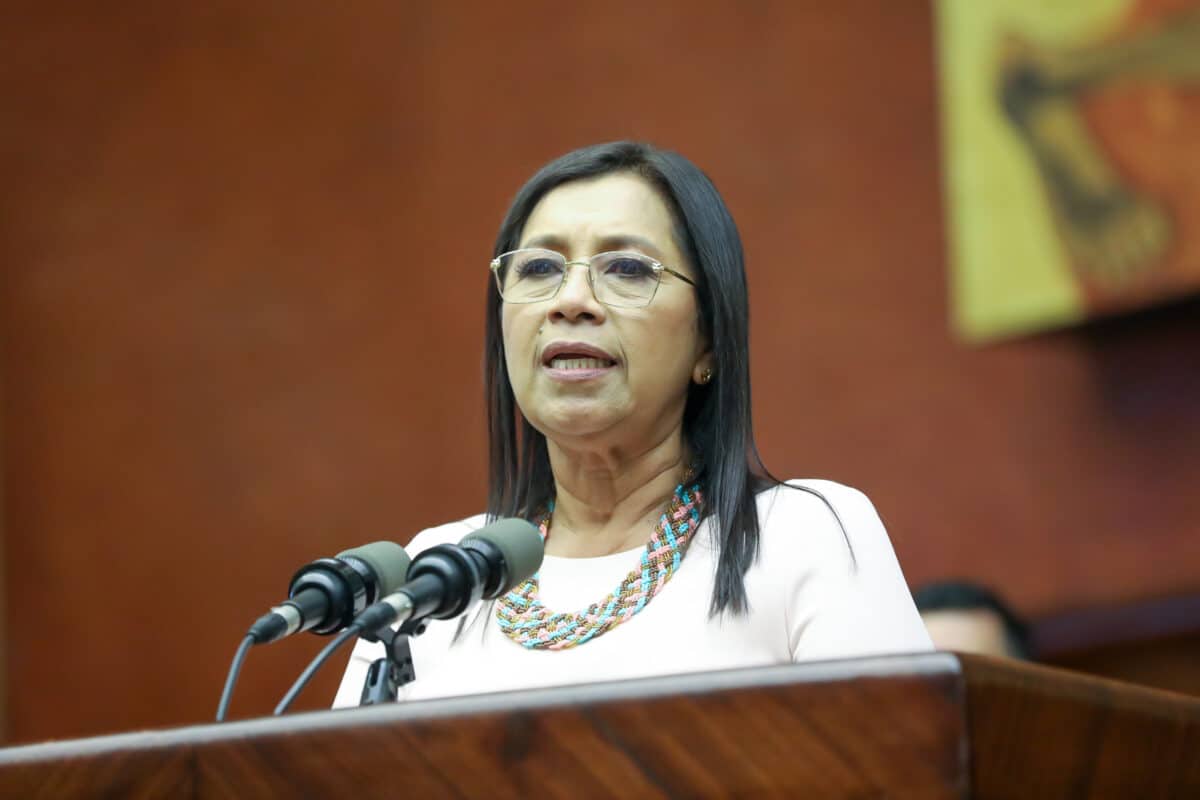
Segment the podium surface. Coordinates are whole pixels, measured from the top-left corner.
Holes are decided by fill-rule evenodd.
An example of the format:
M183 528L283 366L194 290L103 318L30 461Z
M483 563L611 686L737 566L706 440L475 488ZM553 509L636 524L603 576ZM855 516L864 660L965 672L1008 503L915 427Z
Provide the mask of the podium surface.
M1200 700L1006 660L944 653L930 653L737 670L464 697L54 742L0 750L0 797L496 797L918 797L923 798L1200 797Z

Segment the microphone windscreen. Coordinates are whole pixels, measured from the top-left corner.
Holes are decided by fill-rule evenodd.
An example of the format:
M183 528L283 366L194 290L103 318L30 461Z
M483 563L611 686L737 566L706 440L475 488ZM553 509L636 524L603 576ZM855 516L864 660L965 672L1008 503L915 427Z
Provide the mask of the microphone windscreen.
M357 558L369 566L379 580L379 585L375 596L380 597L395 592L405 583L410 562L410 558L404 548L395 542L387 541L378 541L338 553L337 558Z
M489 542L502 552L507 566L506 573L507 582L502 591L507 592L518 584L538 571L542 563L544 555L544 545L537 528L527 520L509 518L500 520L464 537L463 542L473 539L481 539Z

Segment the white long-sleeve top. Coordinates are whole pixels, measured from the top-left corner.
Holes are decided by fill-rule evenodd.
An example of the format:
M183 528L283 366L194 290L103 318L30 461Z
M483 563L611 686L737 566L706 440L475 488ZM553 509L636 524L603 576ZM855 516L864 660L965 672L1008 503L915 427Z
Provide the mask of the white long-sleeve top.
M677 572L636 616L577 647L556 651L527 649L503 634L496 621L494 603L483 603L470 615L462 633L454 640L459 621L431 621L425 634L411 639L416 679L401 689L399 699L420 699L802 661L932 650L932 643L917 612L883 524L868 498L857 490L826 480L794 480L759 494L760 542L758 557L745 575L748 613L709 616L717 557L716 544L708 520L700 526ZM592 559L546 556L539 573L539 598L552 611L579 611L607 595L639 564L644 547ZM384 655L382 644L358 641L335 698L334 707L357 706L369 663ZM406 549L412 556L433 545L456 542L484 525L483 514L420 532ZM844 525L844 533L828 506L833 506Z

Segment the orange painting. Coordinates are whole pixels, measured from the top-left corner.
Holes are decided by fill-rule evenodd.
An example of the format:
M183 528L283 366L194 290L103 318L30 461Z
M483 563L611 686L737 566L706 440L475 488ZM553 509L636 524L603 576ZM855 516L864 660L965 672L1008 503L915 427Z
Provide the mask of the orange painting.
M1030 0L986 0L977 4L944 0L941 10L942 68L987 71L974 82L943 74L951 205L958 328L970 339L982 340L1134 309L1200 290L1200 3L1195 0L1150 0L1085 4L1068 12ZM967 38L990 53L990 65L963 47ZM963 15L980 12L993 14L984 25ZM987 93L987 99L966 97L968 91ZM978 160L995 160L1000 166L979 166Z

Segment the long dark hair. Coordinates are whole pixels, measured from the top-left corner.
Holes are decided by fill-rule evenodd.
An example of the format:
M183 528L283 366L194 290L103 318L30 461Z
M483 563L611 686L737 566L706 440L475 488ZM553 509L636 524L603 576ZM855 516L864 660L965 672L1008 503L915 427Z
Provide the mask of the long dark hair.
M743 578L758 553L759 525L755 494L779 482L764 468L753 438L749 360L749 311L742 244L735 223L717 189L705 174L683 156L642 143L623 141L580 148L543 166L517 193L498 232L493 256L518 248L526 221L540 200L551 190L568 182L619 172L631 172L650 182L661 194L673 214L675 243L695 269L701 331L712 349L714 379L707 385L690 384L682 430L699 470L697 478L704 488L703 518L710 518L719 548L719 562L709 611L713 614L748 611ZM501 298L492 283L488 289L485 341L485 380L489 436L489 474L488 519L513 516L531 518L553 498L554 486L545 437L519 413L508 377L501 331Z

